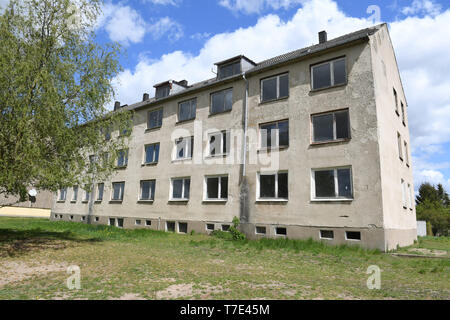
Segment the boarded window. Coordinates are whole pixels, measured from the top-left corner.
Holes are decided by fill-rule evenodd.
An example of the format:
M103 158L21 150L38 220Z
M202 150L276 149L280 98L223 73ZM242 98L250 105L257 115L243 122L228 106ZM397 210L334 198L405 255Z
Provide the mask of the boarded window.
M141 181L140 186L141 186L140 199L140 200L145 201L154 200L155 190L155 180L148 180L144 181Z
M148 129L152 129L161 127L162 126L163 110L162 108L157 110L151 111L148 114L148 125L147 123Z
M261 148L266 149L281 147L285 147L289 146L289 120L282 120L284 121L272 122L274 123L264 124L260 125L260 130Z
M178 121L184 121L192 119L195 119L196 115L196 99L191 100L179 103L178 117Z
M346 83L347 79L345 58L343 58L316 65L311 67L312 81L312 88L315 90L334 86Z
M313 135L313 142L322 142L349 139L350 137L349 114L348 110L343 110L345 111L340 111L317 115L312 115Z
M159 154L160 144L158 143L154 144L148 145L145 146L145 164L149 164L156 163L159 161Z
M211 114L214 114L223 112L228 111L232 109L232 97L233 99L232 89L226 89L228 90L224 90L211 94L211 111L210 109Z
M277 76L261 80L261 100L262 102L274 100L283 98L288 97L289 93L289 78L288 74L285 74Z

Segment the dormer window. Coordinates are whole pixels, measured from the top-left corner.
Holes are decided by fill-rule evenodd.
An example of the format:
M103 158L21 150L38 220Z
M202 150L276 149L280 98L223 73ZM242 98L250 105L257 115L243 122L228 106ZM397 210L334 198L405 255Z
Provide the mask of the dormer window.
M217 63L216 62L218 72L217 77L219 80L240 74L256 66L256 63L242 55L236 57Z
M229 77L241 73L241 65L240 61L239 61L219 67L218 77L221 79Z
M170 92L170 86L169 85L165 86L156 88L155 96L157 99L162 98L169 96Z
M169 96L170 95L178 93L188 88L189 88L188 83L186 80L179 81L169 80L164 82L154 85L155 91L155 98L158 99L164 98Z

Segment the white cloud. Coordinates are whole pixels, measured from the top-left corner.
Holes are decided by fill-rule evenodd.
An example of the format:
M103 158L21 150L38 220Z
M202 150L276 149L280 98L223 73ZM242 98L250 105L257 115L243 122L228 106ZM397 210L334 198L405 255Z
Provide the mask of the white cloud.
M415 184L415 188L418 189L422 183L423 183L427 182L433 185L442 184L443 186L447 191L450 190L450 179L446 179L442 173L442 172L435 170L422 170L417 172L414 176Z
M205 32L201 33L196 33L190 36L191 39L201 41L210 37L211 37L211 33Z
M164 17L159 19L158 21L153 24L149 25L148 29L151 34L155 40L159 39L166 34L167 34L170 41L174 42L180 39L184 34L182 26L177 22L168 17Z
M128 46L131 43L138 43L142 41L146 33L146 24L144 20L137 11L130 7L120 4L115 4L108 2L103 7L102 14L97 22L98 28L104 28L112 41L116 41Z
M286 9L296 4L300 4L304 0L220 0L219 3L222 6L234 12L242 12L246 14L250 14L259 13L267 9L272 9L277 10L281 8Z
M442 6L441 5L436 3L432 0L414 0L410 6L405 7L400 11L405 15L412 15L423 14L428 15L435 16L439 14L442 8Z
M183 1L181 0L142 0L143 3L152 3L158 5L170 5L177 6Z

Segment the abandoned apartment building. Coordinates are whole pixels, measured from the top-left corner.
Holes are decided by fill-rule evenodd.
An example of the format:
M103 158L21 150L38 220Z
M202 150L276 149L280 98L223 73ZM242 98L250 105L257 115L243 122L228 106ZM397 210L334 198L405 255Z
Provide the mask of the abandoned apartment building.
M62 190L55 196L51 220L86 222L88 213L93 224L104 224L127 228L145 228L183 233L208 233L214 230L228 230L235 215L241 219L240 229L250 238L279 237L320 240L333 244L353 244L385 251L412 244L416 237L416 216L413 201L413 179L409 143L407 105L387 24L382 24L329 40L325 31L320 32L318 44L257 63L242 55L217 63L217 77L191 85L186 81L168 81L156 85L155 98L145 93L141 102L123 106L116 102L115 108L134 110L134 127L128 141L128 149L119 152L117 172L107 181L98 182L91 194L76 186ZM259 160L269 158L270 165Z

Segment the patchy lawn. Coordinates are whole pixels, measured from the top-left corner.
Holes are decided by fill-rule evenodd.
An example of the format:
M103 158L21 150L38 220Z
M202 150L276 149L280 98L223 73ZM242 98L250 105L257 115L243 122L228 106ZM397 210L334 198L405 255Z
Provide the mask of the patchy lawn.
M0 218L0 299L446 299L450 299L450 258L407 258L349 247L332 247L312 241L274 240L235 242L204 235L180 235L144 230L123 230L106 226L94 226L65 222L52 222L42 219ZM450 251L450 238L423 238L414 247L398 250L421 249ZM67 269L71 265L79 265L81 272L81 290L69 290L66 285ZM381 290L369 290L365 284L369 276L366 272L371 264L381 267Z

